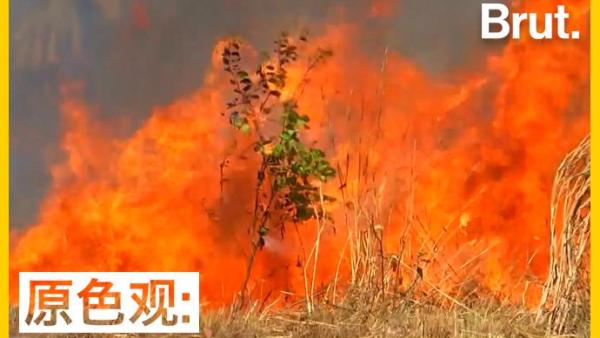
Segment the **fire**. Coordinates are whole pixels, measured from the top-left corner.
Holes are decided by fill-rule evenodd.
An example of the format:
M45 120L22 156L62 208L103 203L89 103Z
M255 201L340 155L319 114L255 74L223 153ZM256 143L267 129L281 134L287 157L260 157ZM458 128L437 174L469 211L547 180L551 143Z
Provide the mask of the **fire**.
M542 281L546 273L548 253L547 211L553 174L558 161L588 132L589 58L586 33L580 41L513 41L489 56L481 70L459 69L451 82L431 77L398 52L386 51L378 59L364 53L351 38L361 33L350 24L330 27L311 44L331 47L335 56L310 74L310 82L299 98L300 110L311 117L311 129L306 137L320 144L339 167L348 193L355 197L373 187L373 204L386 252L400 252L405 232L414 257L421 251L433 263L424 270L430 283L447 283L449 267L464 267L450 278L472 278L482 289L516 298L523 292L523 275L529 274ZM144 124L129 138L113 138L108 127L93 120L93 110L79 97L83 87L70 83L62 87L64 130L61 146L66 158L51 168L53 183L35 224L14 236L11 254L11 299L16 300L18 271L201 271L202 299L215 305L231 302L244 276L249 239L247 234L257 161L244 150L251 140L235 133L221 114L229 88L217 56L213 58L202 88L164 107L157 107ZM302 264L316 233L314 224L290 225L285 235L269 235L265 248L259 252L253 274L254 294L262 298L284 291L303 294ZM344 224L344 209L359 206L345 203L336 181L324 188L338 200L332 207L335 223L322 234L317 282L328 283L334 278L345 249L348 228ZM587 33L588 2L572 1L574 27ZM290 85L299 85L306 65L301 63L290 70ZM528 11L544 11L556 5L549 2L523 2ZM388 1L378 1L373 11L388 11ZM344 266L340 275L348 279L349 268ZM214 55L218 55L223 45L218 42Z

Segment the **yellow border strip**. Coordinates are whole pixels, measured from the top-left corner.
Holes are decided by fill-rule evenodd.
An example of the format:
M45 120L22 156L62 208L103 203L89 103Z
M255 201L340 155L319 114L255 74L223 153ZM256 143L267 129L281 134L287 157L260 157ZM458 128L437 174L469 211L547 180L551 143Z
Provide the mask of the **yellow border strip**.
M600 31L600 8L599 1L595 0L590 0L590 35L591 44L590 49L590 69L591 75L590 92L591 104L590 108L591 122L590 130L591 140L591 176L592 180L591 193L592 200L591 217L592 221L591 226L591 318L591 333L590 337L600 337L600 322L598 321L600 310L599 288L597 283L600 279L600 266L598 260L600 256L599 243L600 236L597 232L593 225L594 220L598 220L600 216L597 205L598 197L594 201L595 193L600 191L600 182L597 177L598 177L600 162L600 138L597 133L600 133L600 118L599 114L600 110L600 77L598 61L600 57L599 45Z
M0 314L0 337L9 337L8 290L8 275L9 225L9 216L8 201L9 197L8 186L9 180L8 173L9 169L8 165L9 161L9 91L9 16L9 0L5 0L0 7L0 59L1 67L0 102L2 102L2 107L0 107L0 233Z

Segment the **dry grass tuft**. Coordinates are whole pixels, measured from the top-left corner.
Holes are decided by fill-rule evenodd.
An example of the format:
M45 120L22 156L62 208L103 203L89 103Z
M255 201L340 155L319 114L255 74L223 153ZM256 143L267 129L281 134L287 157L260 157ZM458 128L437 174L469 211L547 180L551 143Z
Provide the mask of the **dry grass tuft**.
M589 246L590 242L590 139L589 134L574 150L567 155L558 168L554 182L551 205L550 227L551 233L549 275L545 285L538 313L538 320L543 321L547 326L548 334L557 334L568 332L582 320L589 322L590 282L589 276L590 258Z

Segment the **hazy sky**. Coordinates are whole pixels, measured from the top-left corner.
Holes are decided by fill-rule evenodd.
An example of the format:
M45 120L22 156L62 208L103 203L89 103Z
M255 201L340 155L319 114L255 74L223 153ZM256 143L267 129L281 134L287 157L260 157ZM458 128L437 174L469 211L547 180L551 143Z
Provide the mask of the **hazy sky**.
M254 1L236 0L213 1L185 0L11 0L11 51L10 134L10 196L11 226L19 227L35 222L38 210L49 185L48 165L59 156L58 142L61 122L58 110L58 85L62 79L81 79L86 85L86 99L97 108L100 117L116 117L130 127L122 132L131 131L148 115L152 106L164 104L199 87L215 41L225 35L239 35L266 49L279 31L305 27L317 34L324 25L340 22L352 22L374 32L372 41L362 41L368 49L379 53L386 44L409 57L433 75L440 76L459 66L476 64L483 52L492 46L479 39L480 0L404 0L396 3L393 16L382 19L369 16L371 1L312 0L304 1L258 0ZM383 4L394 1L378 0Z

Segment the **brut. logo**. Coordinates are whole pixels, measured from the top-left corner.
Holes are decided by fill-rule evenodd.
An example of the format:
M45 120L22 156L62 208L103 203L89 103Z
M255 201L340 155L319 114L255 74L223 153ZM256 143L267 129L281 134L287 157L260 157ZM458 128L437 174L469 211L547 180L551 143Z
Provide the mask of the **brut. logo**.
M569 33L566 27L570 14L565 10L565 6L559 5L554 13L544 13L542 20L539 13L512 13L512 17L509 9L506 5L499 3L482 3L481 20L481 35L482 39L502 39L510 36L514 39L520 39L522 26L524 24L528 26L528 32L531 38L537 40L551 39L555 38L564 39L579 39L581 32L574 30Z

